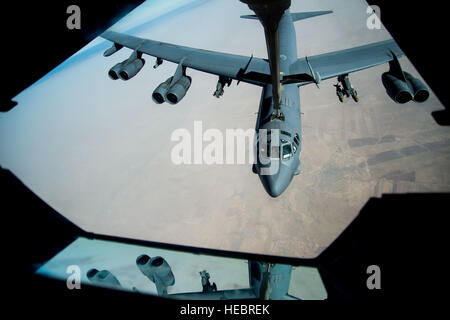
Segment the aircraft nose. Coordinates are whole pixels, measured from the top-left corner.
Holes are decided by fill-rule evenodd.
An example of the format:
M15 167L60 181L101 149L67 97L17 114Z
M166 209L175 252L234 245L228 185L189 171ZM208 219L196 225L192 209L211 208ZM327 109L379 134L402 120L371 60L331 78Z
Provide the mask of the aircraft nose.
M289 172L288 168L280 168L277 174L271 175L259 175L263 185L270 196L275 198L279 196L286 190L290 183L293 175Z
M284 185L278 181L274 180L276 181L270 181L268 184L266 189L270 196L275 198L279 196L284 192L287 187L287 185Z

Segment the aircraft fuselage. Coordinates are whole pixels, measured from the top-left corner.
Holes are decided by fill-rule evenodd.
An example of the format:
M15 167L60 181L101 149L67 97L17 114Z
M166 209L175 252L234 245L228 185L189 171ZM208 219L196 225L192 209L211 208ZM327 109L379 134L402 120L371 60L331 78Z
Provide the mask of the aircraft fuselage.
M301 118L299 89L297 84L287 84L282 86L281 94L280 107L283 119L272 116L276 113L275 102L272 96L272 85L268 84L263 87L256 126L257 141L261 140L263 142L257 144L257 157L256 170L267 192L273 197L277 197L283 193L289 185L294 175L300 174L301 129ZM289 68L297 59L296 33L291 15L288 8L281 18L278 29L279 37L280 77L284 74L289 74ZM279 134L279 145L278 150L275 141L274 128ZM260 135L261 129L266 129L268 135L267 139ZM259 155L262 154L267 155L268 161L262 161ZM261 147L266 139L267 140L269 145Z

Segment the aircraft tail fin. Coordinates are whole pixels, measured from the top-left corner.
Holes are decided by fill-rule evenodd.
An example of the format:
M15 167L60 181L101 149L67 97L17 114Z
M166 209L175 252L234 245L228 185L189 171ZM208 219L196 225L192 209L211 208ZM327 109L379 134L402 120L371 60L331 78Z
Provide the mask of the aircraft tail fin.
M291 13L292 19L294 22L297 21L306 19L322 15L333 13L333 11L314 11L310 12L303 12Z

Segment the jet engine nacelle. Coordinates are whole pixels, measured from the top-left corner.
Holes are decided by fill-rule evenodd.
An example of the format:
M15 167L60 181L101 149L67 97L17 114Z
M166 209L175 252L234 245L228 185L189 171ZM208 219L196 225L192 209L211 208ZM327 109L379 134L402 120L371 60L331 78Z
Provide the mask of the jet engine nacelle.
M407 82L413 93L413 100L416 102L421 103L426 101L429 97L429 91L425 84L421 81L419 79L415 78L410 74L406 72L404 72L405 77Z
M166 100L171 104L177 104L185 95L190 87L192 80L192 78L188 76L182 76L177 82L170 87L168 91L166 96Z
M413 98L413 94L410 88L407 83L399 79L390 73L387 72L382 74L382 82L386 90L388 95L396 102L402 104L409 102Z
M175 279L171 269L168 263L162 257L158 256L151 258L146 254L139 256L136 260L136 264L142 273L150 279L155 284L157 288L158 294L167 294L167 287L174 285Z
M173 77L168 78L165 82L161 83L152 93L152 99L156 104L161 104L167 101L171 104L175 104L179 102L183 98L190 87L192 78L188 76L182 76L175 84L171 84Z
M121 287L121 284L113 274L107 270L98 271L97 269L90 269L86 274L88 279L92 282L98 285L102 286L117 287Z
M141 70L145 63L145 60L141 58L130 58L113 66L109 71L108 74L111 79L116 80L118 79L127 80L133 77Z
M424 83L407 72L403 72L406 81L401 80L392 74L387 72L382 75L382 81L385 88L389 96L396 102L402 104L406 103L412 100L419 103L424 102L428 99L429 95L428 89Z
M120 79L119 78L119 73L126 61L125 61L118 63L111 68L108 72L109 77L114 80Z
M166 80L166 81L162 83L153 91L152 95L152 99L155 103L160 104L164 103L166 99L166 95L173 77L171 77Z
M124 64L119 72L119 77L123 80L127 80L132 78L133 77L141 70L145 63L145 60L141 58L137 58Z

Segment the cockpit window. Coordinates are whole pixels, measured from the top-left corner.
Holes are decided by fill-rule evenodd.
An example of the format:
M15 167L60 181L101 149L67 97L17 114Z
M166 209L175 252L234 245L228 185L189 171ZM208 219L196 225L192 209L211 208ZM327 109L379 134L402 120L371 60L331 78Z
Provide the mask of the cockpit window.
M266 145L263 141L258 141L260 142L259 149L260 154L264 157L268 157L272 159L280 159L286 160L292 157L296 152L298 148L296 144L282 138L280 140L280 145L275 146L271 144L270 135L266 135L268 140ZM298 138L298 134L294 139Z
M292 147L290 143L289 143L282 145L283 155L283 159L287 159L291 157L292 157Z
M298 146L299 146L299 136L296 132L294 139L294 143Z

